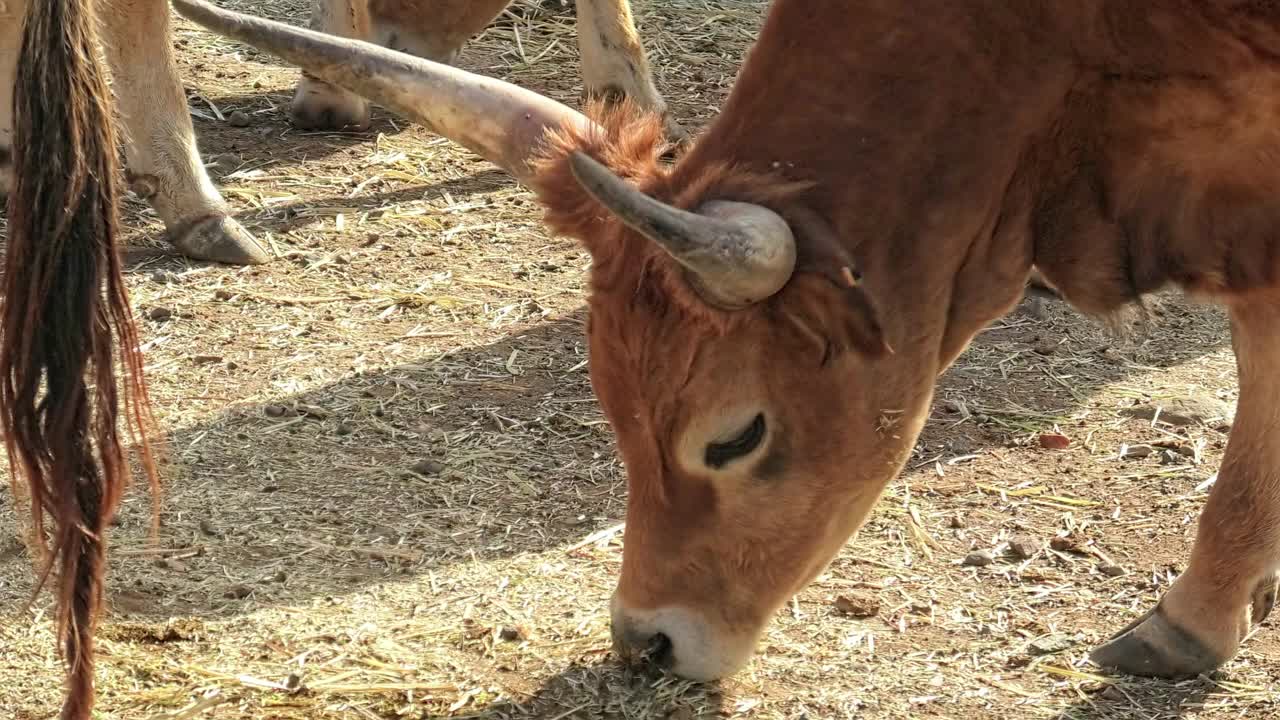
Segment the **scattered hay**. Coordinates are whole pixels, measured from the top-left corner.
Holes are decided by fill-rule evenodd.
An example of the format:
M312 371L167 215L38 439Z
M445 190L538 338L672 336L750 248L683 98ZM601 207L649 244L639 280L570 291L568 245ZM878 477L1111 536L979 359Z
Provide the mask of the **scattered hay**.
M745 672L712 688L621 669L609 656L607 603L621 560L625 481L586 377L582 300L586 256L573 242L545 236L531 195L493 169L439 138L378 113L370 134L297 133L285 115L296 73L270 58L178 23L180 55L203 151L238 215L282 257L271 266L239 269L193 264L169 255L151 209L131 200L130 288L141 315L152 388L169 455L162 530L148 543L149 499L131 492L114 535L109 616L102 629L101 717L155 720L381 718L998 718L1263 717L1276 712L1280 636L1264 630L1220 676L1175 684L1110 677L1084 663L1087 650L1154 600L1180 568L1226 436L1208 426L1169 427L1120 415L1120 409L1191 393L1233 397L1233 365L1220 313L1170 301L1152 331L1125 344L1054 304L1039 323L1018 312L988 329L943 380L930 422L908 467L857 540L775 620ZM662 90L685 125L694 129L714 115L759 21L763 1L674 0L636 4ZM10 498L0 498L0 716L48 718L61 680L45 597L19 616L32 585L31 563ZM463 64L576 102L579 91L573 18L551 5L522 2L464 52ZM235 0L227 4L303 24L308 3ZM1178 465L1118 457L1123 444L1190 448ZM1043 432L1069 437L1065 450L1040 449ZM988 566L961 565L976 550L992 554ZM1006 549L1027 537L1036 549L1025 557Z

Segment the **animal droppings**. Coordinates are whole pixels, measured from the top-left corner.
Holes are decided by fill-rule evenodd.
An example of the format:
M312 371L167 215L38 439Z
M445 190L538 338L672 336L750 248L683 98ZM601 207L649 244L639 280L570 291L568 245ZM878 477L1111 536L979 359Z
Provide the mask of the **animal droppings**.
M238 110L231 113L228 118L228 122L231 126L243 128L251 125L251 119L249 115L242 111Z

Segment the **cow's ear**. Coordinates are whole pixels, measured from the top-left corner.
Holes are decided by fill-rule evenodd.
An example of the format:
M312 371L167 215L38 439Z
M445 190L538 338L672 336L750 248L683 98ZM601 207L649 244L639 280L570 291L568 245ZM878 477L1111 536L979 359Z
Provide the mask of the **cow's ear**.
M829 221L816 211L801 205L786 208L784 214L797 240L797 267L795 275L779 305L787 315L821 337L825 348L824 357L836 351L851 349L873 357L893 352L884 335L879 313L853 258Z
M838 272L834 278L825 273L798 273L784 291L769 302L772 312L783 319L813 345L822 365L828 365L845 352L854 351L866 357L876 358L893 352L885 337L879 314L871 297L862 286L860 277L849 267L845 272Z
M840 270L841 280L838 286L844 300L843 305L844 312L842 316L843 334L847 346L872 357L877 357L887 354L892 354L893 350L885 337L879 314L869 294L862 285L861 275L846 265Z

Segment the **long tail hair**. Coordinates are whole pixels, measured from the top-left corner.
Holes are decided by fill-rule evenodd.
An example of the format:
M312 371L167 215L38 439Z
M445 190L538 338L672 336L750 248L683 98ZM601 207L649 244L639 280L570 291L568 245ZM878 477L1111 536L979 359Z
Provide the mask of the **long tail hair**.
M8 232L0 340L0 427L4 432L15 491L24 483L29 488L35 537L44 544L46 520L51 518L53 543L40 582L56 576L59 638L68 667L67 696L61 714L62 720L88 720L94 701L93 631L103 594L106 531L129 475L117 421L123 413L138 444L144 470L154 489L158 483L144 431L150 419L138 345L117 253L119 173L109 91L98 56L93 0L34 0L28 3L14 97L13 187L9 197ZM117 360L124 378L118 386Z

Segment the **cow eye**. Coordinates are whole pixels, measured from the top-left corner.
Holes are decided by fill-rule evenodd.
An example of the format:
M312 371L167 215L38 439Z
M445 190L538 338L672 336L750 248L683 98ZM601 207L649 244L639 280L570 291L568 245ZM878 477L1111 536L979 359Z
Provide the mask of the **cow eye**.
M705 461L708 466L718 469L735 459L745 456L757 448L764 437L766 428L765 420L762 414L757 414L748 426L732 439L725 442L717 442L708 444L705 454Z

